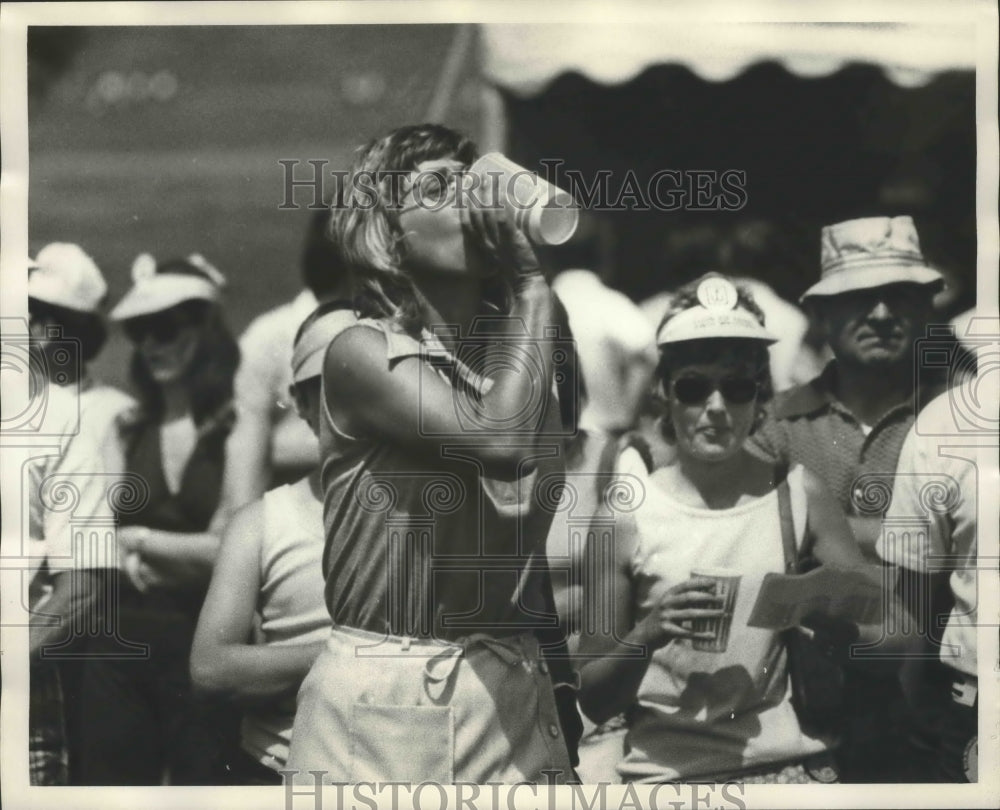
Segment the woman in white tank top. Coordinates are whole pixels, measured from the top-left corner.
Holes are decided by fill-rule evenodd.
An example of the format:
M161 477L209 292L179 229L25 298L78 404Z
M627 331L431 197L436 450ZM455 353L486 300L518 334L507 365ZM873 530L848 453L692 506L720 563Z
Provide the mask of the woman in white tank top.
M774 340L763 328L763 316L750 297L721 276L711 275L678 290L658 332L660 359L657 375L666 409L662 424L663 434L676 448L676 462L648 472L640 454L630 447L619 454L613 488L635 494L632 505L617 513L609 554L614 560L610 575L599 575L587 599L605 617L610 612L614 633L583 633L580 706L598 724L624 710L629 722L626 753L617 770L625 781L664 782L698 779L782 782L833 781L835 775L810 766L834 741L808 735L800 727L791 702L783 642L779 633L746 625L765 574L786 570L776 487L782 473L743 450L744 441L762 417L762 404L770 395L767 345ZM815 477L799 466L788 473L797 544L801 543L807 522L815 538L813 554L823 565L861 567L863 560L840 510ZM723 599L714 595L714 582L693 572L720 568L739 578L728 638L721 651L703 649L716 633L696 630L723 615ZM592 540L594 564L601 551ZM608 571L607 563L592 570Z
M295 694L330 634L330 618L325 606L322 564L324 537L318 466L311 474L294 483L274 489L237 512L227 528L194 639L191 657L191 676L197 689L236 700L246 706L241 729L242 758L234 763L234 784L279 784L288 754L296 707ZM292 393L298 412L315 434L318 430L322 359L329 342L357 319L352 310L326 303L314 311L302 324L294 341ZM261 622L254 633L255 614Z

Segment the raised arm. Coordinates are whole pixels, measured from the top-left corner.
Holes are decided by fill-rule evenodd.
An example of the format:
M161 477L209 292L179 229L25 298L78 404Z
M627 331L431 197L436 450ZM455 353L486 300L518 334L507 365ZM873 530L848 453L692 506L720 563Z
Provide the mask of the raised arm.
M326 386L327 405L339 429L353 436L375 436L437 458L444 447L461 444L468 455L481 461L487 474L509 474L517 471L526 453L523 444L511 443L511 432L501 426L514 423L535 398L552 396L552 353L539 349L538 342L553 323L552 293L541 275L526 279L517 293L517 302L502 334L477 337L489 355L484 366L491 369L492 387L479 398L459 386L451 387L426 363L415 357L406 357L390 366L386 360L386 337L374 329L358 325L344 331L332 342L325 359L324 378L337 380L337 386ZM504 362L512 357L530 357L526 362Z

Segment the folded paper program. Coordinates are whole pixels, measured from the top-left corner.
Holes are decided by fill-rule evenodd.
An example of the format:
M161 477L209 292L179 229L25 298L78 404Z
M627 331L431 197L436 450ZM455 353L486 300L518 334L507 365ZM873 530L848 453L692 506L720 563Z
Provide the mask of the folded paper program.
M882 609L884 588L879 570L874 568L842 569L821 567L803 575L787 575L770 573L765 576L755 604L747 623L751 626L779 631L798 625L809 613L820 612L830 617L847 619L857 624L868 624L878 620Z

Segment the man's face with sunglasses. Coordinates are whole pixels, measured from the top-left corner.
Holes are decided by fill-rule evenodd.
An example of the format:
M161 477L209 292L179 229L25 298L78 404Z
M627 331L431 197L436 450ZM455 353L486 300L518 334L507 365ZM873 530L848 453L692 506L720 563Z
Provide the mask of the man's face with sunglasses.
M190 368L197 353L202 331L200 319L181 305L155 314L134 318L124 322L123 327L126 335L140 354L154 380L162 384L170 383L183 378Z
M673 371L667 392L667 399L676 435L679 453L707 461L719 461L727 459L739 451L752 429L756 411L758 388L753 363L715 363L686 364Z
M871 369L877 373L889 366L912 363L913 342L921 335L932 315L933 294L928 287L916 284L900 283L817 298L815 303L831 349L839 362Z

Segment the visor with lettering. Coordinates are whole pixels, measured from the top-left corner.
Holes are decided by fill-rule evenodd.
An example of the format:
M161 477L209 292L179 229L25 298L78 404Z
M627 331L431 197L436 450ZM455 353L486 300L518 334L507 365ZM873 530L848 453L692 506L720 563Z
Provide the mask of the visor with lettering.
M679 313L664 324L657 334L657 346L684 341L712 338L728 338L758 340L771 344L779 340L762 326L753 314L741 308L728 310L712 309L696 306Z

